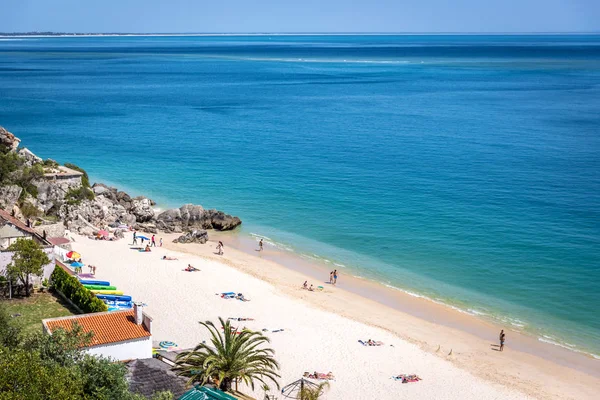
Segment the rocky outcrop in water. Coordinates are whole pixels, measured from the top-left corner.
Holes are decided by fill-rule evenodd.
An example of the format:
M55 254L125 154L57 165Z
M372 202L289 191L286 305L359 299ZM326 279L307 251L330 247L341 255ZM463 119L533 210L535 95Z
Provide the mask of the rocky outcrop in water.
M208 234L206 230L194 230L183 235L172 241L175 243L198 243L203 244L208 241Z

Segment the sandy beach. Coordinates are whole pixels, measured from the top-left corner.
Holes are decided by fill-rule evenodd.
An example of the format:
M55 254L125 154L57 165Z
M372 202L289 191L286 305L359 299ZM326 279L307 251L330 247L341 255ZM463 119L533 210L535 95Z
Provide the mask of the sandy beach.
M239 326L255 330L267 329L281 367L281 386L300 378L305 371L331 372L336 376L324 399L374 398L379 399L589 399L596 398L600 384L599 361L542 343L509 331L505 352L495 351L498 332L496 327L452 311L440 305L423 305L398 293L397 302L413 302L413 308L422 313L420 317L393 306L390 296L378 301L371 300L343 286L352 284L341 275L339 284L333 287L315 279L314 274L288 268L268 259L269 248L255 255L226 246L224 256L216 256L215 243L182 245L172 243L173 235L162 235L165 246L144 254L130 249L130 238L114 242L96 241L77 235L73 248L82 254L85 263L97 266L97 278L106 280L148 306L144 309L153 319L153 340L172 340L182 348L188 348L209 337L198 321L232 317L254 318L254 321L241 322ZM399 374L418 374L423 380L417 383L402 384L390 378ZM252 301L224 300L215 294L229 291L243 294ZM322 292L311 292L300 289L304 280L326 287ZM358 343L358 339L383 341L384 346L366 347ZM199 268L199 272L182 271L189 264ZM161 261L163 255L178 257L176 261ZM253 396L261 400L264 392L257 388Z

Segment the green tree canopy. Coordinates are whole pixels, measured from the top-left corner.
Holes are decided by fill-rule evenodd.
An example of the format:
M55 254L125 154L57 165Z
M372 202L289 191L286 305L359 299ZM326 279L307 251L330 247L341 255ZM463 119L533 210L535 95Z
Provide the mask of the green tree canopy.
M123 364L107 358L92 356L85 353L81 346L89 342L91 335L84 333L78 324L68 331L58 329L50 335L39 333L21 340L22 336L0 302L0 400L139 400L147 400L144 396L129 392L125 376L126 370ZM151 400L173 400L171 392L159 392L152 395Z
M50 260L39 244L35 240L19 238L16 242L9 246L8 250L14 251L11 263L7 266L7 275L16 278L24 284L26 289L26 296L29 296L29 284L31 275L41 276L43 272L43 267L48 264Z
M218 382L221 389L225 391L231 390L232 381L239 379L254 388L254 381L258 381L265 385L267 379L280 387L276 379L281 376L277 373L280 364L273 358L274 350L270 348L264 348L260 346L271 342L263 333L245 330L240 333L236 332L232 327L229 321L225 322L222 318L219 318L222 332L210 321L200 322L210 333L212 346L201 342L191 351L186 351L179 354L176 359L176 366L172 369L179 375L189 378L189 383L196 383L205 384L211 382Z

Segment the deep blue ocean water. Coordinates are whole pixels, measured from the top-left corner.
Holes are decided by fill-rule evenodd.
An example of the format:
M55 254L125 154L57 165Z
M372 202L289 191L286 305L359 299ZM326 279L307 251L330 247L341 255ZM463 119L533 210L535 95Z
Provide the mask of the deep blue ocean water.
M37 38L0 40L0 124L19 136L38 155L84 166L94 178L155 199L163 208L193 201L241 216L245 232L263 235L279 246L339 267L342 273L365 277L487 317L573 349L600 354L600 53L600 36L261 36Z

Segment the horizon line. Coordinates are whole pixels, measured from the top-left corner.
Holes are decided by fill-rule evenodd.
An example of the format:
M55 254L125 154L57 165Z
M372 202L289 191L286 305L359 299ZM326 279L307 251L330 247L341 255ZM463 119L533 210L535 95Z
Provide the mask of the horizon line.
M488 32L466 31L443 31L435 32L419 31L379 32L375 31L369 32L321 32L317 31L311 32L270 32L266 31L246 32L68 32L54 31L47 30L43 31L30 31L0 32L0 36L17 36L21 35L25 36L29 36L37 34L42 35L141 35L145 35L149 36L156 35L257 35L539 35L570 34L574 35L583 34L600 34L600 31L492 31Z

